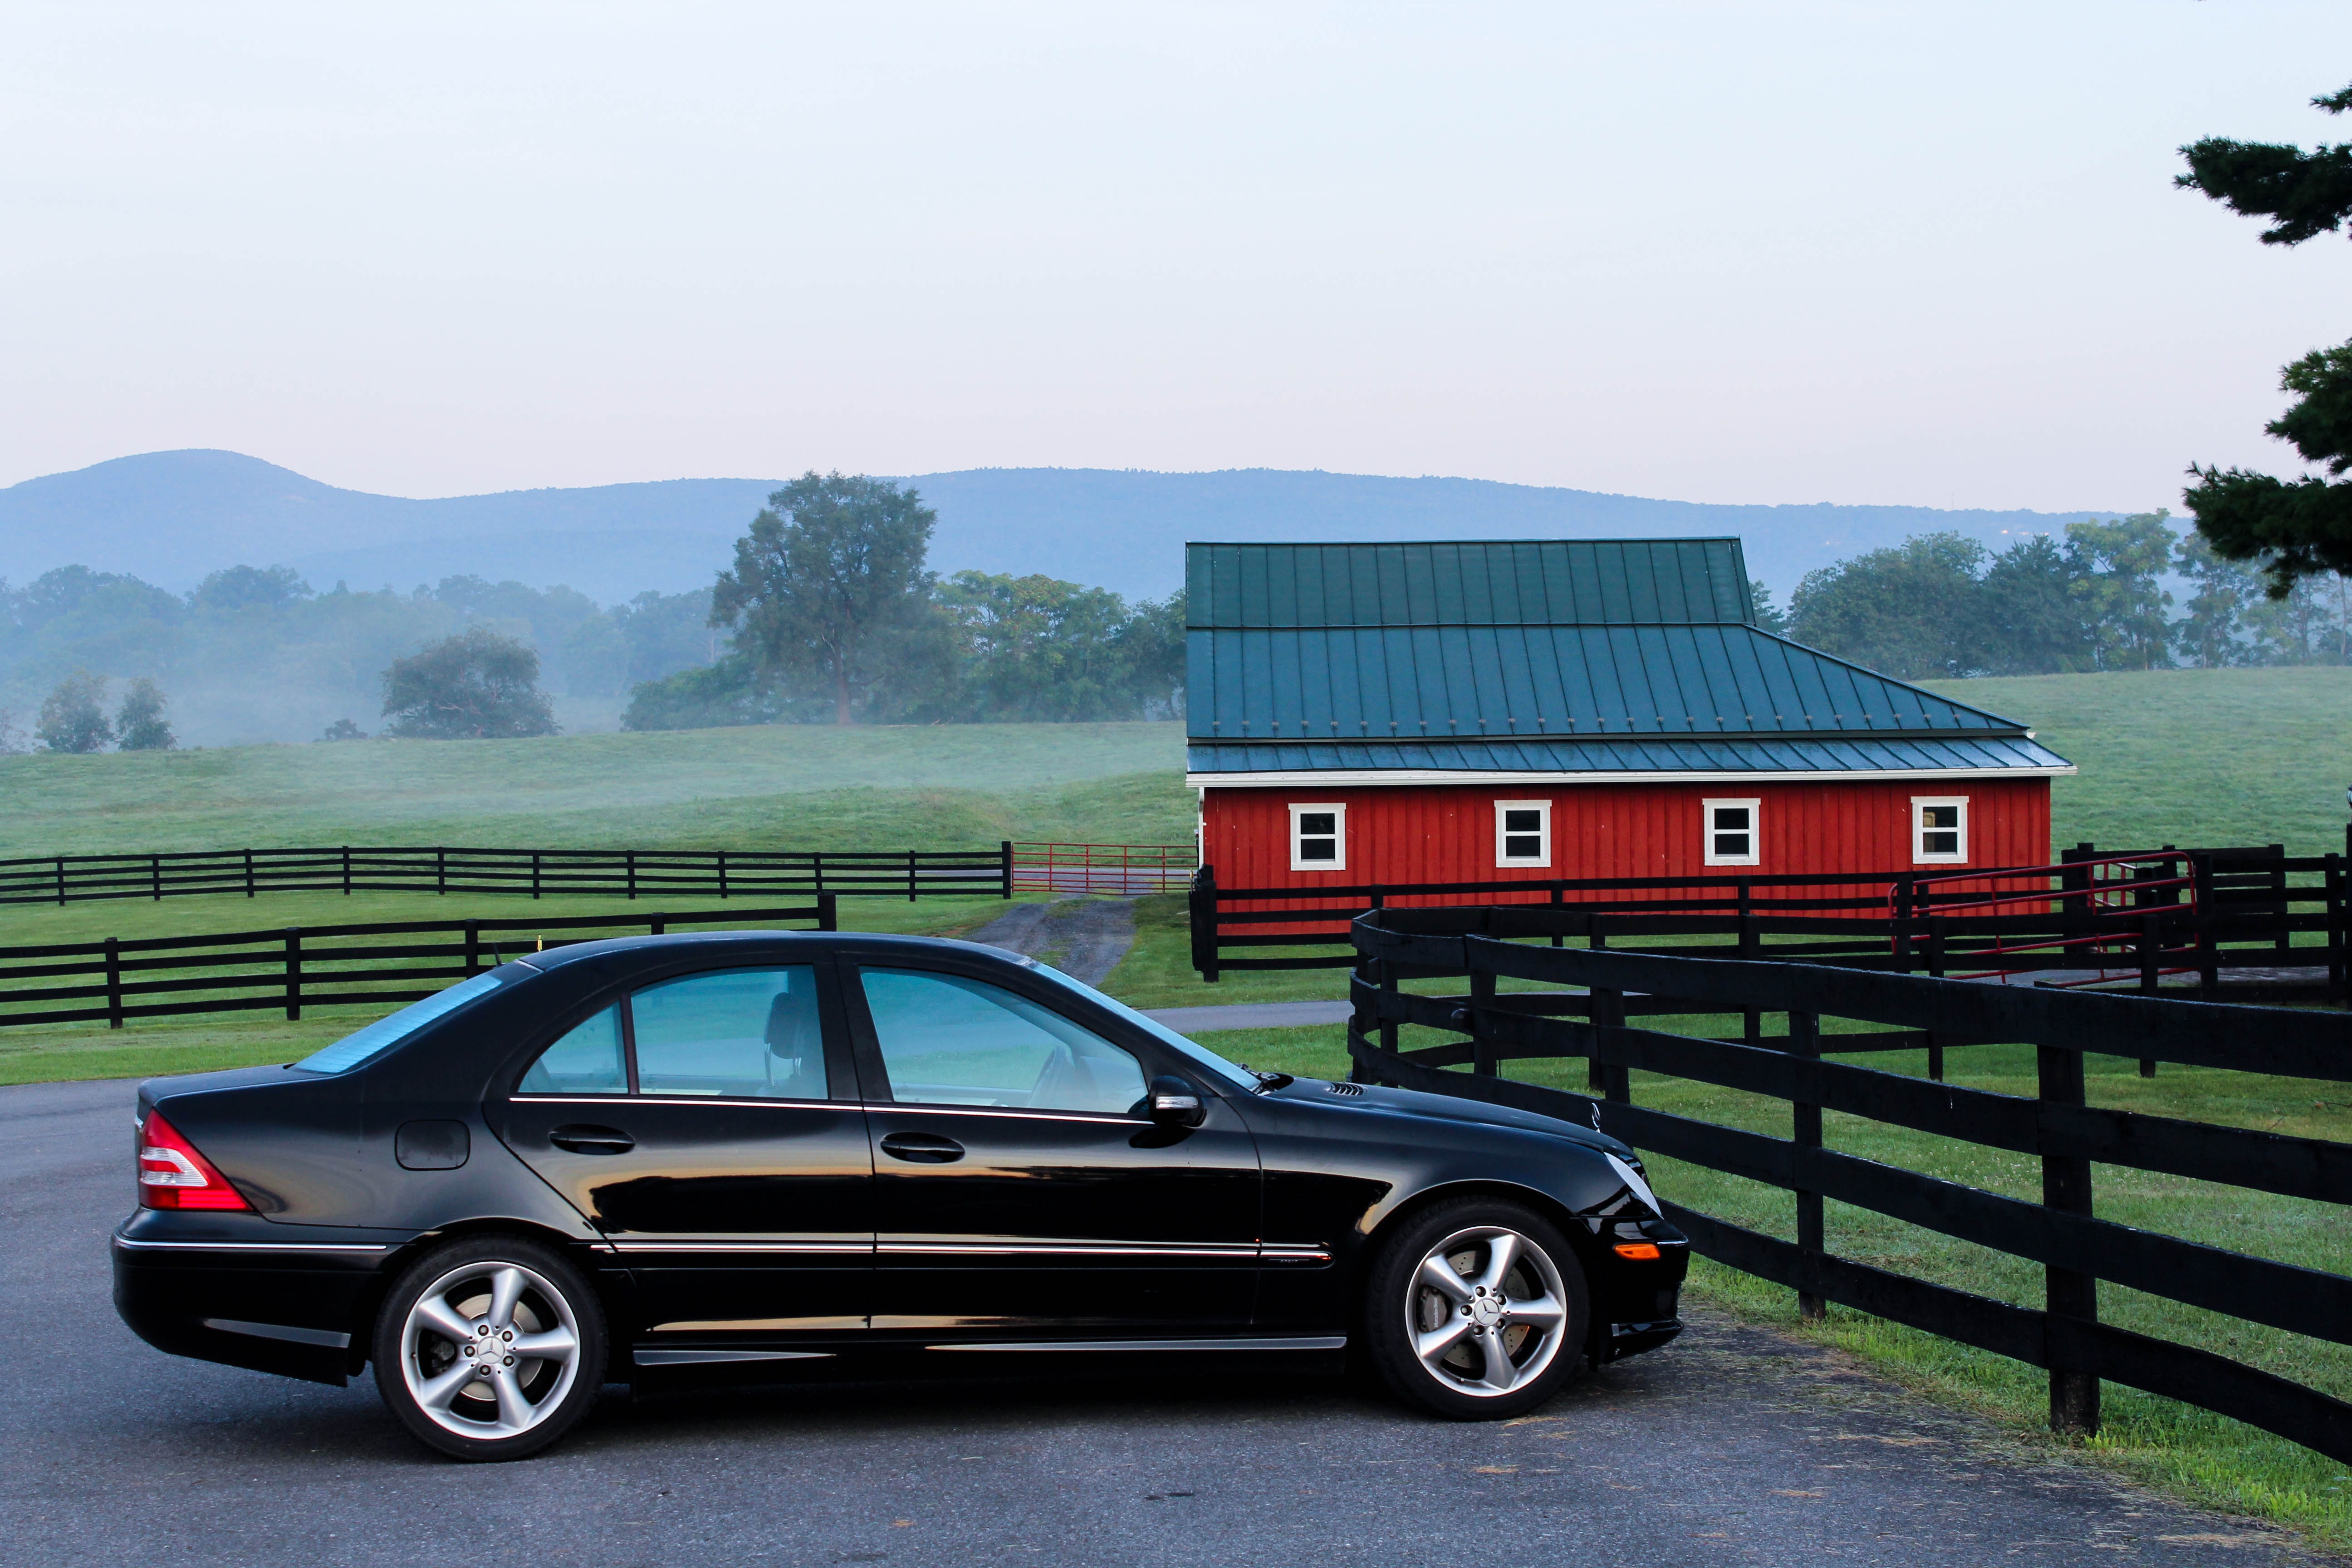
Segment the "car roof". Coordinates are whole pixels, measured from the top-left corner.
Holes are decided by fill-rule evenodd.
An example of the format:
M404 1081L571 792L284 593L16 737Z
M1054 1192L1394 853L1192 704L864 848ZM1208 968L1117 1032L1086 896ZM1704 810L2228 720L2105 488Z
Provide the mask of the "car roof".
M593 940L520 954L519 960L533 969L550 973L572 964L615 955L636 953L671 958L704 952L718 958L754 952L790 955L797 949L809 958L849 945L866 950L904 951L910 957L921 953L954 953L1016 965L1023 963L1021 956L1001 948L951 939L868 932L751 930L687 932Z

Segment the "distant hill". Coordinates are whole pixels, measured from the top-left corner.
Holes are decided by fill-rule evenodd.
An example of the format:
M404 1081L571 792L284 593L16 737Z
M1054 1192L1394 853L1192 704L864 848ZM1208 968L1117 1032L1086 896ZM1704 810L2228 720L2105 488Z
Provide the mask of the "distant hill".
M197 449L132 456L0 489L0 575L18 583L67 563L133 574L169 588L191 587L205 573L230 563L294 564L318 586L407 587L462 573L545 586L562 582L608 603L650 587L670 592L706 584L777 479L700 479L414 500L339 489L240 453ZM940 569L1038 573L1158 598L1181 585L1183 542L1193 539L1243 540L1739 536L1752 570L1784 599L1804 571L1916 533L1949 528L1993 544L2101 513L1962 510L1896 506L1711 505L1460 479L1404 479L1262 468L1196 473L1037 468L967 470L910 477L940 515L931 563Z

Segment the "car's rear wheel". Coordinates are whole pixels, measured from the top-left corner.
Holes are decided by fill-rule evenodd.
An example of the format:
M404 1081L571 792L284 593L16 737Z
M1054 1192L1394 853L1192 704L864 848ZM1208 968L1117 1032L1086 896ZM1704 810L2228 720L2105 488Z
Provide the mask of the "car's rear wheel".
M1409 1402L1454 1419L1492 1419L1521 1414L1552 1396L1580 1370L1589 1321L1588 1295L1583 1272L1558 1227L1530 1208L1504 1200L1473 1197L1443 1204L1407 1220L1383 1242L1368 1274L1364 1339L1373 1365L1390 1390Z
M520 1458L559 1441L583 1417L599 1392L605 1366L607 1338L602 1308L585 1278L553 1248L519 1237L479 1237L455 1241L420 1258L394 1282L378 1316L373 1348L377 1384L386 1405L414 1436L442 1454L478 1462Z

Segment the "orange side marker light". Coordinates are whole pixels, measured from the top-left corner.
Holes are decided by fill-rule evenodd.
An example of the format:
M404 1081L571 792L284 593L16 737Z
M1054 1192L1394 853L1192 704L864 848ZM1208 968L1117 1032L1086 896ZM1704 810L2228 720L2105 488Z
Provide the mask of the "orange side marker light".
M1615 1244L1612 1250L1620 1257L1629 1260L1639 1261L1657 1260L1661 1256L1661 1249L1656 1244L1649 1242Z

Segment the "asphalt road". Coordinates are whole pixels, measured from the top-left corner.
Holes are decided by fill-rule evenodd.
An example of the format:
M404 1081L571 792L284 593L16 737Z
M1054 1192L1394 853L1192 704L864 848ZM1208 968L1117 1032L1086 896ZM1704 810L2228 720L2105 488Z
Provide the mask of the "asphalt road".
M129 1084L0 1089L0 1564L1472 1564L1685 1565L2221 1563L2250 1568L2302 1561L2263 1530L2177 1507L2003 1443L1985 1428L1913 1401L1832 1357L1762 1332L1704 1320L1675 1347L1600 1372L1536 1416L1504 1425L1450 1425L1420 1418L1335 1381L1289 1380L828 1387L630 1402L615 1392L563 1446L522 1465L468 1467L432 1458L396 1430L366 1382L341 1391L165 1357L135 1341L110 1311L104 1237L130 1206Z

